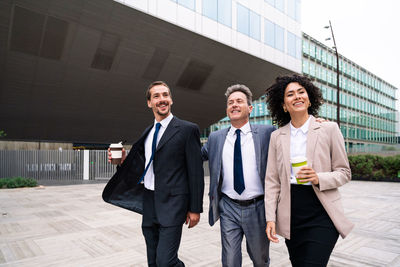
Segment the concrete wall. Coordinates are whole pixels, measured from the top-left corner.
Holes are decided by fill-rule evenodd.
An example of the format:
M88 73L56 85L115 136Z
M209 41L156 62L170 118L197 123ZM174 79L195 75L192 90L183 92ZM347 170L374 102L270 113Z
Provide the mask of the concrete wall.
M72 150L73 148L73 144L71 143L45 142L36 142L14 141L0 141L0 150L59 150L60 148L64 150Z

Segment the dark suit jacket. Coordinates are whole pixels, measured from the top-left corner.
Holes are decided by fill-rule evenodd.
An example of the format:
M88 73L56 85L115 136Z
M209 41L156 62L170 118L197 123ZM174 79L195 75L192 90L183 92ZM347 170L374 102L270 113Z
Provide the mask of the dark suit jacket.
M202 156L204 161L209 160L210 180L210 184L209 195L210 199L209 218L209 223L211 226L220 218L219 205L221 194L220 188L222 180L221 178L222 172L222 156L223 148L227 134L230 128L227 128L211 133L206 144L202 147ZM270 136L275 129L273 126L264 125L250 124L254 144L257 168L259 176L263 186L263 191L264 189L266 168L268 157L268 152Z
M188 211L199 213L203 211L202 205L203 201L204 183L204 176L201 155L201 149L199 137L199 130L197 125L187 121L181 120L174 116L164 133L157 147L153 161L153 168L155 176L155 188L154 192L155 202L155 211L160 224L164 226L174 226L182 224L185 220ZM145 165L144 143L147 136L153 125L151 125L144 132L140 138L132 147L126 159L108 183L103 192L103 199L108 203L143 214L143 196L144 184L137 184L144 171Z

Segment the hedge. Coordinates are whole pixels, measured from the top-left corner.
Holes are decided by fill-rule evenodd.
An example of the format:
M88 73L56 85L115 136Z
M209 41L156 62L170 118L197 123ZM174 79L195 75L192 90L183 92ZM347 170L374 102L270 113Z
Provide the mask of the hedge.
M357 180L385 181L395 181L400 182L400 178L398 178L398 174L400 170L400 155L383 157L382 156L366 154L367 155L352 155L348 156L349 161L352 173L352 179Z
M14 177L10 178L0 178L0 189L9 188L29 187L33 187L37 186L37 181L31 178L17 177Z

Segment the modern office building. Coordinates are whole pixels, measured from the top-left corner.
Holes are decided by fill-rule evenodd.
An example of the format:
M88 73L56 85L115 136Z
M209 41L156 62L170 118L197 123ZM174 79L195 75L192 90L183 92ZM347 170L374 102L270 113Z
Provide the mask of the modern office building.
M4 130L8 135L2 140L43 141L85 143L107 143L125 140L130 143L139 137L143 129L151 123L153 115L146 105L144 91L153 80L164 80L171 86L174 100L173 115L198 123L203 130L225 115L224 90L234 83L244 83L252 89L256 97L261 97L266 83L271 83L276 76L287 73L302 72L301 51L300 0L127 0L123 1L103 0L56 0L9 0L0 2L0 69L0 130Z
M396 112L396 88L367 70L342 55L339 55L340 93L340 127L345 140L347 151L352 152L379 152L383 150L390 149L398 142L397 138L398 134ZM335 51L303 32L302 49L302 73L314 79L316 84L322 91L325 102L320 110L319 116L335 122L337 116L337 71ZM251 122L256 123L272 124L271 120L263 98L254 101L254 110L251 115ZM227 117L210 127L210 131L229 126L229 121Z

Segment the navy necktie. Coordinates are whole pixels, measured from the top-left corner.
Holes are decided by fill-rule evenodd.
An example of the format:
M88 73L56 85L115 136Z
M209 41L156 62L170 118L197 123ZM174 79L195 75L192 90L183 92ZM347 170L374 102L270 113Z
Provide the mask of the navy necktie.
M158 122L155 127L156 127L155 130L153 137L152 144L152 152L151 157L144 171L144 172L139 181L138 184L142 182L147 171L154 157L155 152L156 150L157 142L157 138L159 130L160 130L161 124Z
M234 189L239 195L243 192L245 188L243 170L242 161L241 146L241 142L240 138L241 130L237 128L236 133L236 139L234 147Z

